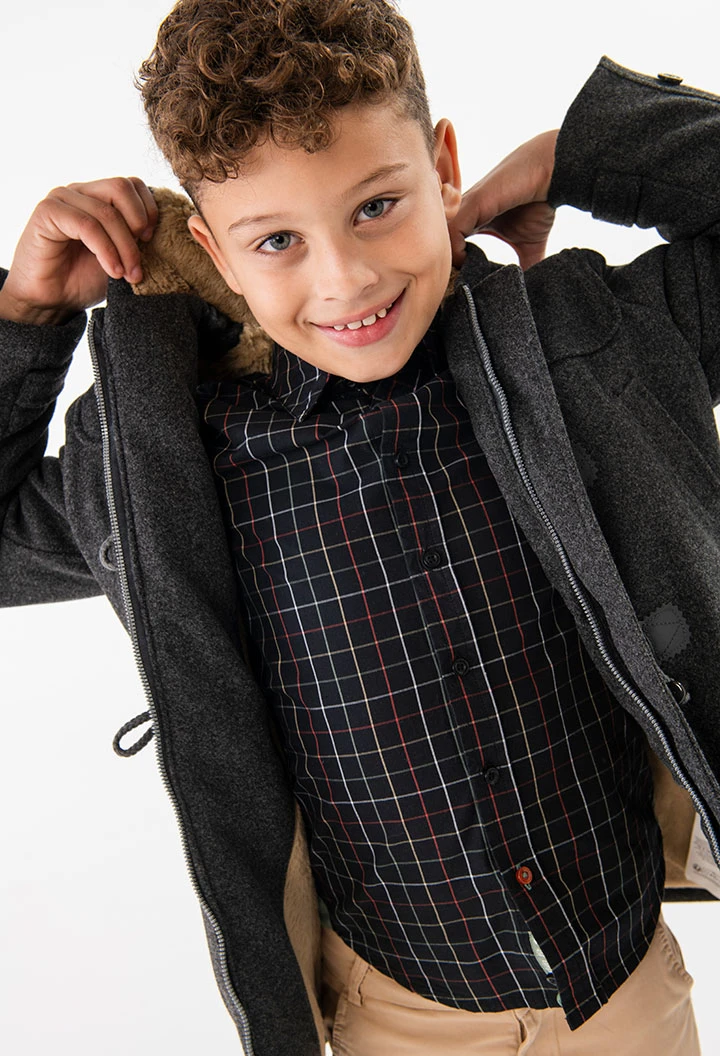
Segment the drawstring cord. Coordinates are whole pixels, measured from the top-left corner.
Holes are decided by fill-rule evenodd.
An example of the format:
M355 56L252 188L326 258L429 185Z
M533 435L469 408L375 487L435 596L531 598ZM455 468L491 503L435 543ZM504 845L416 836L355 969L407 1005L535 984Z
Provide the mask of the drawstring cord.
M147 722L152 722L150 711L145 711L124 724L118 731L113 739L112 746L116 754L125 758L135 755L147 745L154 735L154 729L152 724L148 730L131 745L126 748L121 745L122 738L128 733Z

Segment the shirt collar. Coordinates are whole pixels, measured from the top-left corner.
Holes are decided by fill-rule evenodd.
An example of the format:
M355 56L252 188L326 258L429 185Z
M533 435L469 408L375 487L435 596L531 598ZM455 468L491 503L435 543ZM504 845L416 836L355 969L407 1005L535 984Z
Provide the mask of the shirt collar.
M270 387L274 398L280 402L285 410L301 422L313 410L332 375L305 361L295 354L276 344L274 353L272 373L270 379Z
M270 381L272 396L298 421L302 421L313 411L325 389L335 376L330 373L310 364L281 346L276 344ZM441 312L439 310L430 327L408 362L397 375L398 379L406 380L412 377L418 380L418 370L424 375L437 372L446 366L440 321ZM366 389L370 390L374 387L367 384Z

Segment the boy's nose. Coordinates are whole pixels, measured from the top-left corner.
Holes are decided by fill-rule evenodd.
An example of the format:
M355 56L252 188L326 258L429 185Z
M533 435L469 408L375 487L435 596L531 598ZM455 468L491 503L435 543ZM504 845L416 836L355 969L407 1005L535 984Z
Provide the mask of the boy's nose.
M379 282L379 272L365 254L356 245L327 245L316 251L312 264L318 295L321 300L343 302L348 305L357 305L359 297L367 290L371 290Z

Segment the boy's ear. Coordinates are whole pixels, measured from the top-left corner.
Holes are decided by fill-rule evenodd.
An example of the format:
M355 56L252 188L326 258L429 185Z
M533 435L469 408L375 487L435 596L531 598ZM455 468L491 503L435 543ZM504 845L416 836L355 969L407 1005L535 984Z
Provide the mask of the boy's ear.
M435 127L435 142L434 157L435 169L438 176L447 220L451 220L459 210L462 196L460 170L458 157L457 144L454 128L448 119L443 118Z
M192 214L186 222L193 237L208 254L219 272L230 289L237 294L243 295L233 274L208 225L200 214Z

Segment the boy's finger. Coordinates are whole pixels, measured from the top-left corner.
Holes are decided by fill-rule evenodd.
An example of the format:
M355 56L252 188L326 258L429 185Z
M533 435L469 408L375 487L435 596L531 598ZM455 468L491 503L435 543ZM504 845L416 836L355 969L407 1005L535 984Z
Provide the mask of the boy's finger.
M524 271L536 263L540 262L545 258L547 242L546 240L541 242L524 244L520 245L514 247L518 255L520 267Z
M454 228L466 238L474 233L487 222L487 217L483 214L487 211L480 209L479 192L472 188L463 196L460 207L453 221Z
M450 228L450 235L452 258L452 265L457 269L461 268L465 260L466 256L465 239L462 232Z
M69 187L57 188L48 195L48 218L55 226L58 233L68 238L80 241L94 254L105 271L113 277L125 277L132 281L138 281L135 276L140 274L140 255L135 235L130 229L124 216L112 202L84 194ZM140 223L139 216L135 223Z
M64 246L72 242L79 242L95 257L98 263L109 276L120 277L123 273L123 265L114 243L100 223L95 218L65 202L46 200L38 208L36 212L42 224L42 229L40 234L41 244L46 241L59 247L60 252L64 252ZM50 251L49 261L53 260L53 250Z
M517 203L509 199L503 200L498 195L496 183L486 177L464 193L459 209L453 221L455 227L465 238L484 231L498 215ZM503 188L506 195L508 188Z
M147 220L147 226L140 235L140 238L147 242L151 238L158 220L158 208L151 190L142 180L136 177L130 177L129 180L134 186L145 207Z
M141 180L137 178L114 177L87 183L74 183L68 185L67 190L82 196L88 203L88 208L95 216L96 210L90 203L97 202L112 206L123 219L134 238L139 238L149 226L154 226L157 214L154 199Z

